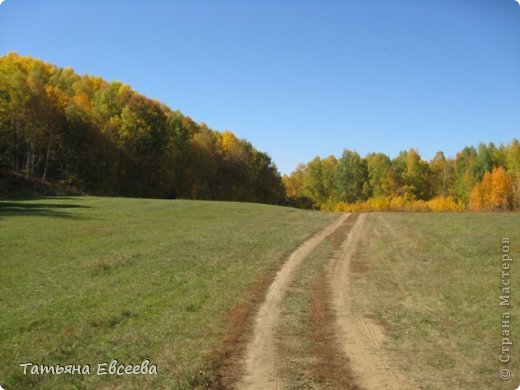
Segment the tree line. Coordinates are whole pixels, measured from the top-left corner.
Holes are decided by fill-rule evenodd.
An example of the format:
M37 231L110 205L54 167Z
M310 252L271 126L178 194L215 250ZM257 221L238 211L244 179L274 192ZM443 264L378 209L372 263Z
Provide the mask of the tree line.
M217 132L152 99L147 98L120 82L107 82L98 77L77 75L71 68L61 68L30 57L10 53L0 58L0 169L4 176L11 174L23 180L46 182L78 189L84 193L148 197L230 200L270 203L282 203L285 197L280 174L268 155L256 149L248 141L239 139L230 131Z
M362 157L355 151L345 150L340 158L333 156L323 158L317 157L305 164L301 164L289 175L284 175L283 180L287 196L292 204L303 207L331 210L367 211L374 210L452 211L470 209L477 210L520 209L520 145L518 139L514 139L507 145L481 144L477 147L466 147L453 158L447 158L443 152L438 152L431 161L424 161L415 149L401 152L394 160L382 153L372 153Z
M38 182L76 189L83 193L147 197L230 200L293 205L297 207L344 211L395 210L477 210L520 209L520 145L516 138L507 145L481 144L477 147L466 147L453 158L447 158L441 151L430 161L424 161L416 150L402 151L394 160L382 153L372 153L362 157L355 151L345 150L341 157L317 157L305 164L300 164L293 173L282 178L270 157L229 131L219 132L132 90L129 86L119 82L108 82L98 77L77 75L71 68L60 68L33 58L11 53L0 58L0 187L2 176L33 183Z

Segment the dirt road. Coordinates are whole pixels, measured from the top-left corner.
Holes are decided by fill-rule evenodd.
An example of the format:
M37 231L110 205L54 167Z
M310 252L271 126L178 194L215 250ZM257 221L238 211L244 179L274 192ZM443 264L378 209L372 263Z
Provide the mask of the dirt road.
M357 385L364 389L401 389L406 388L404 380L392 371L389 360L382 352L380 347L385 335L374 321L360 315L354 311L349 290L350 269L352 260L359 248L359 244L366 218L365 214L347 219L349 214L345 214L329 226L306 241L292 253L275 278L269 289L256 317L252 338L247 346L244 364L244 374L235 389L277 389L282 387L277 371L281 357L277 355L275 330L281 313L281 303L298 267L316 246L329 236L342 238L334 245L339 247L329 265L329 279L332 295L331 305L335 313L337 338L341 350L347 357ZM345 234L337 234L344 230Z
M278 389L276 344L274 330L280 315L280 303L284 297L296 269L309 253L344 222L348 215L347 213L323 230L319 232L306 241L293 252L277 274L267 293L265 300L261 305L255 321L253 336L247 347L245 363L245 374L235 388L240 389Z

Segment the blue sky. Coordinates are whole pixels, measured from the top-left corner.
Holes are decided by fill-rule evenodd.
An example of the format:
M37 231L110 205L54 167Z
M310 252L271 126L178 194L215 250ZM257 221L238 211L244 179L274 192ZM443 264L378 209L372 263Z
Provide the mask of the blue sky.
M344 148L357 150L361 155L380 150L394 158L401 150L416 147L425 159L430 159L440 149L452 156L466 145L476 145L480 142L508 143L513 137L520 138L520 5L513 0L368 0L344 1L310 0L222 1L6 0L0 7L0 55L13 51L110 80L120 80L148 97L155 98L216 130L230 130L270 155L283 174L292 171L298 162L306 162L315 156L340 155Z

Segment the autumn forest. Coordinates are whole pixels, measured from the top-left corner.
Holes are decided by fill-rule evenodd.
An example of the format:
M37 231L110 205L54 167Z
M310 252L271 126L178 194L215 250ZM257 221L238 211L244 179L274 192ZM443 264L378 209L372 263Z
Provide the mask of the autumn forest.
M293 173L282 177L270 157L228 131L218 132L154 100L147 98L120 82L107 82L98 77L77 75L71 68L60 68L33 58L11 53L0 58L0 195L15 193L22 187L30 186L35 192L47 189L88 194L142 197L229 200L291 205L303 208L345 211L396 210L433 211L488 210L518 210L520 206L520 142L514 138L508 145L481 144L476 147L468 146L451 158L439 151L431 161L424 161L416 150L402 151L394 160L382 153L372 153L362 157L355 151L346 149L341 156L317 157L305 164L300 164ZM344 140L337 140L348 145L348 133Z

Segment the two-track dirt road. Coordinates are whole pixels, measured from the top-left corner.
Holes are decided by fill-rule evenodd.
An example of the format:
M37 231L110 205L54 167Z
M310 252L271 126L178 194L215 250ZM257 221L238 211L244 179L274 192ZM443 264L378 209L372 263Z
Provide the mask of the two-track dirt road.
M331 287L331 306L335 311L337 340L343 353L347 356L357 385L366 389L403 389L403 380L391 371L388 358L383 355L380 349L380 344L384 339L384 334L376 323L360 315L354 311L349 291L350 265L363 232L366 215L350 215L346 214L306 241L293 252L277 274L267 293L264 301L260 307L256 318L252 337L247 346L243 363L244 373L236 385L236 389L275 389L283 387L279 379L278 364L284 357L279 355L276 346L275 330L281 314L281 303L297 269L314 248L318 246L324 239L343 229L348 232L331 262L329 276Z
M348 215L344 215L320 232L314 235L297 248L289 257L275 277L267 292L266 297L259 309L256 319L252 338L247 347L245 363L245 374L238 384L236 389L269 389L278 387L276 363L278 358L276 348L276 343L274 331L280 314L280 304L294 275L295 270L311 251L338 228L346 219Z

